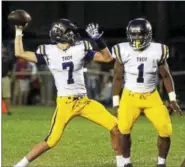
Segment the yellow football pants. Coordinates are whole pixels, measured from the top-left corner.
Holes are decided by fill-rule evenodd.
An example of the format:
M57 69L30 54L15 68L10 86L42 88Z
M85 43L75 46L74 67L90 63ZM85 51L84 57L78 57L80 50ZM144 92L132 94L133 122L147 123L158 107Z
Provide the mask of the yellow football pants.
M121 133L124 134L130 134L132 128L135 122L139 116L142 110L144 112L146 117L150 120L158 132L161 137L167 137L171 136L172 132L172 126L169 114L166 107L163 103L156 89L154 92L148 93L134 93L124 88L120 102L120 106L118 110L118 127Z
M96 101L90 99L89 100L87 96L85 96L79 99L75 99L73 98L75 97L72 96L68 97L57 97L57 106L52 119L52 122L50 131L48 135L45 139L45 140L50 148L56 145L60 138L62 134L64 129L68 123L73 117L77 116L81 116L98 124L102 126L110 131L117 125L117 118L112 115L105 109L103 105Z

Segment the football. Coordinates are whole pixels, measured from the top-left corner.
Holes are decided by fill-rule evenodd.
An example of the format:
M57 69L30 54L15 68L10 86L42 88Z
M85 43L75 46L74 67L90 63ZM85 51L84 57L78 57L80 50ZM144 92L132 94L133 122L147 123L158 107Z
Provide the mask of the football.
M8 16L8 19L11 24L25 27L25 26L29 25L28 24L32 19L29 13L23 10L14 10L16 11L12 11Z

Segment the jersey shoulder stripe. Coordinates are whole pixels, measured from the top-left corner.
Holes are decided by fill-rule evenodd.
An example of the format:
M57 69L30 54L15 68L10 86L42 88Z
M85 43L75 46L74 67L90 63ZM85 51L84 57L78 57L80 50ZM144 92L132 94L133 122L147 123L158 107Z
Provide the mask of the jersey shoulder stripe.
M85 52L85 59L87 62L93 60L94 58L94 56L96 52L94 51L93 50L91 45L89 41L85 40L83 41Z
M121 55L120 48L119 44L116 45L115 44L113 48L116 56L116 57L122 65Z
M169 51L167 46L163 44L161 44L162 53L161 58L159 62L159 64L162 64L168 57Z
M44 43L43 45L41 45L39 46L40 54L45 55L46 55L46 51Z
M40 45L39 45L36 55L37 59L39 63L40 64L44 64L44 59L45 61L45 63L49 64L49 60L48 56L46 52L46 45L44 44Z
M90 50L90 45L89 41L85 40L83 42L85 47L85 51Z

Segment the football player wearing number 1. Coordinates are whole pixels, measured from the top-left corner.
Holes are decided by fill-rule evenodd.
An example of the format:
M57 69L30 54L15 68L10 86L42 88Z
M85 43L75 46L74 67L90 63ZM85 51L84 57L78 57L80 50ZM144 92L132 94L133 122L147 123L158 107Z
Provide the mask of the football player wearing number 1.
M172 126L169 114L166 107L163 103L156 89L157 77L159 71L166 89L168 93L171 104L174 111L180 113L181 115L181 111L176 101L176 97L172 78L169 72L166 60L168 56L168 50L167 46L159 43L155 43L151 42L152 38L152 28L150 23L146 20L142 18L138 18L130 21L127 28L127 32L128 42L124 43L119 43L113 47L113 54L116 58L113 86L113 106L118 109L118 127L122 135L122 148L124 160L125 167L133 167L130 156L131 140L130 135L132 127L142 111L144 112L146 116L152 123L158 132L159 135L158 140L158 158L157 167L165 167L166 163L166 160L170 146L170 137L172 133ZM121 99L119 102L119 95L122 85L122 78L124 78L124 88Z
M47 64L54 78L57 91L57 103L56 110L53 116L51 128L45 140L40 143L33 148L24 158L17 163L14 167L24 167L43 153L52 148L56 145L62 135L64 129L68 123L73 117L77 116L81 116L90 120L102 126L111 132L112 146L115 152L118 167L122 167L122 163L123 159L119 146L119 138L120 134L117 127L117 119L106 110L103 105L98 102L87 98L87 93L84 82L83 68L85 60L92 60L100 62L109 62L113 60L110 53L104 42L100 39L103 33L100 33L98 25L90 24L87 26L86 31L93 41L94 40L99 48L99 51L93 51L88 41L82 41L78 40L77 27L70 21L66 19L60 19L52 24L50 34L51 41L55 43L54 45L42 45L38 48L37 52L24 51L22 41L22 27L16 27L15 48L15 55L24 59L31 62L43 64Z

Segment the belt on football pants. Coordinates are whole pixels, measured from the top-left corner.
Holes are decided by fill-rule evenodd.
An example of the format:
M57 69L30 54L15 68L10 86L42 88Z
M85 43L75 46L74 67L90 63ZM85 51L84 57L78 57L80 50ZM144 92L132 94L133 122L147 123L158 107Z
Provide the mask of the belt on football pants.
M144 93L133 92L129 90L128 89L129 93L129 96L135 96L139 95L140 97L140 99L147 99L145 98L157 90L155 88L153 91Z
M88 95L86 94L76 94L78 95L66 96L62 96L59 98L66 98L70 100L77 100L81 99L86 96Z

